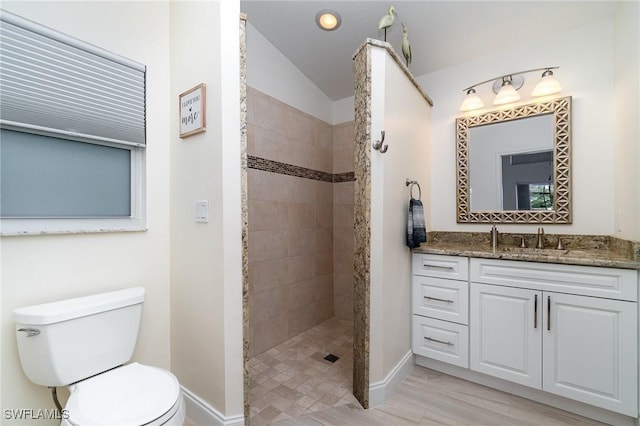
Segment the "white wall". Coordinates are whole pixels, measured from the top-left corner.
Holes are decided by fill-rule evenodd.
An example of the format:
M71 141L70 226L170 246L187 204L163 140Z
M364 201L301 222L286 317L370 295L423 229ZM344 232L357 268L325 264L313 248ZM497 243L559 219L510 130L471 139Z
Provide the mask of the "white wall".
M623 2L619 7L615 20L614 79L614 92L615 96L614 107L614 132L615 154L614 170L615 188L615 221L614 234L622 238L640 241L640 81L640 2Z
M251 16L248 16L247 33L246 41L247 45L247 85L326 122L333 125L332 106L332 100L321 91L292 63L278 50L257 30L251 24Z
M243 412L242 339L242 311L240 175L239 36L239 0L218 2L172 2L170 7L171 19L171 117L178 117L178 95L199 83L207 84L207 131L181 140L176 121L170 126L171 160L171 366L183 386L204 402L214 415L225 419L236 418ZM195 202L199 200L209 200L209 223L195 223Z
M422 199L425 204L425 213L428 214L430 179L429 169L430 147L429 130L430 106L385 49L372 47L371 71L372 75L371 124L372 138L379 139L380 131L385 129L388 151L383 154L373 149L371 155L371 207L370 344L370 381L372 385L384 380L410 350L410 322L411 256L406 244L406 228L409 188L404 184L407 178L418 181L422 189Z
M332 112L333 124L338 124L346 122L353 121L355 117L354 102L354 95L346 98L339 100L333 102L332 108Z
M573 132L572 151L573 225L553 225L552 233L597 234L614 234L614 188L618 182L634 176L633 171L626 166L624 176L615 179L614 142L615 127L614 114L614 27L612 21L607 20L557 35L553 38L526 45L458 66L439 71L417 78L436 103L432 113L432 150L431 173L434 178L431 193L432 219L429 229L443 231L487 231L487 225L460 225L455 223L456 195L455 143L454 123L464 96L463 88L496 75L545 66L560 66L554 73L563 86L563 91L556 96L573 96L572 128ZM520 91L523 95L522 103L529 101L528 94L540 77L533 73L525 75L525 85ZM491 106L493 94L489 83L479 87L478 91L486 105ZM501 225L509 232L535 232L536 225ZM637 189L633 198L638 198Z
M133 360L165 368L170 367L169 332L169 140L167 123L175 121L169 107L169 3L159 2L20 2L2 1L4 9L147 65L147 127L148 147L146 151L148 232L72 235L2 237L1 286L2 313L0 317L2 357L1 371L2 409L21 408L27 409L54 408L49 389L32 384L22 372L17 353L12 311L18 307L139 285L147 289L140 335ZM36 419L35 425L57 424ZM10 424L28 424L11 420Z
M334 125L354 120L354 100L353 96L334 102L319 89L286 57L255 28L250 24L252 16L248 16L247 29L247 85L326 122Z

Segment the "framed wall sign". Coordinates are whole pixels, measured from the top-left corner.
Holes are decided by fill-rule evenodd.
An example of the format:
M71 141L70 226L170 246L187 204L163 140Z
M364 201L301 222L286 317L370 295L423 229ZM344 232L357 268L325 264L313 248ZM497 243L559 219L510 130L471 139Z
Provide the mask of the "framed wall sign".
M179 95L180 127L180 138L184 138L192 135L206 131L206 85L202 83L187 91Z

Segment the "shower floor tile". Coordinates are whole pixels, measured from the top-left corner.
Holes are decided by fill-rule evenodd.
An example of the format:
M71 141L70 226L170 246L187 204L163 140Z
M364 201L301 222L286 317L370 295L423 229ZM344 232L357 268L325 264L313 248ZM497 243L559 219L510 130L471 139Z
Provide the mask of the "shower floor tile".
M297 417L328 408L349 404L359 404L352 394L353 342L353 321L332 318L292 338L269 350L250 359L249 364L250 390L250 425L255 426ZM340 358L333 363L324 359L330 353Z

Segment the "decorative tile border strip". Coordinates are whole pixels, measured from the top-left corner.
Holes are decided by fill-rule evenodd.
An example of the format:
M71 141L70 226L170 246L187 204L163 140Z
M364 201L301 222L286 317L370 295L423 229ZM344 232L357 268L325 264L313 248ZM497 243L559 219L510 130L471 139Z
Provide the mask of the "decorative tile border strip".
M350 172L334 174L293 165L263 158L254 156L248 156L248 168L297 177L327 182L348 182L355 181L354 172Z
M333 182L336 183L350 182L355 181L355 173L353 172L346 172L344 173L338 173L333 175Z

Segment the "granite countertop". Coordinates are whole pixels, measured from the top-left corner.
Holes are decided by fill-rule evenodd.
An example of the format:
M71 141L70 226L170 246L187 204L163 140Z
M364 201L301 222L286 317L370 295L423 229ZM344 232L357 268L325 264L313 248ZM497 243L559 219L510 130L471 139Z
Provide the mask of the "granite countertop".
M536 262L604 267L640 270L640 244L606 236L564 235L545 235L545 249L527 248L520 248L518 243L524 235L528 247L535 247L535 240L536 236L532 234L500 235L498 246L494 252L491 246L488 233L433 232L429 232L428 242L413 250L414 253L434 254ZM557 246L557 241L560 237L567 242L564 249L560 250L553 248Z

